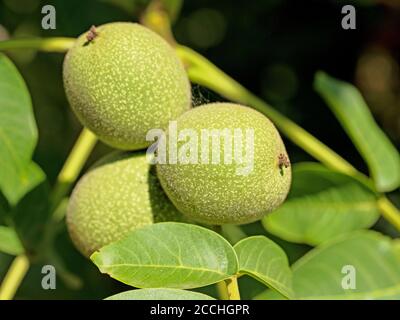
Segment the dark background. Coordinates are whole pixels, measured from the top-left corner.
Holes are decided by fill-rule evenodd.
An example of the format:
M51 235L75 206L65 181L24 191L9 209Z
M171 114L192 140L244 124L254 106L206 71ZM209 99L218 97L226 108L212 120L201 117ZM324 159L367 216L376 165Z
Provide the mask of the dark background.
M316 70L324 70L336 77L356 84L362 92L381 127L398 146L400 141L400 1L394 1L282 0L245 1L241 0L186 0L180 16L173 27L178 42L189 46L203 54L227 73L338 152L363 172L367 172L366 166L339 124L326 105L313 89L313 78ZM81 128L67 104L62 83L62 67L63 55L55 53L40 53L30 50L22 50L8 53L24 76L31 93L40 136L34 159L46 172L53 183ZM0 5L0 40L21 37L78 36L92 26L114 21L137 21L146 4L146 0L61 1L19 0L1 0ZM76 252L72 246L66 233L62 232L58 241L66 269L80 276L84 284L79 291L70 288L77 280L67 272L58 280L56 291L45 291L40 288L41 275L39 266L33 267L16 298L46 299L75 298L99 299L124 289L115 282L99 274L98 270ZM57 30L41 30L41 7L46 4L54 4L57 14ZM343 30L341 26L341 8L346 4L354 4L357 14L357 30ZM224 100L218 95L194 85L193 91L195 104ZM285 140L292 162L313 160L300 149ZM281 242L293 262L308 247ZM87 165L111 149L99 144ZM0 254L0 279L12 258ZM253 281L243 280L243 284L257 293L260 289ZM263 232L256 224L246 228L249 233ZM390 233L394 232L381 220L377 227ZM398 201L398 193L394 192L391 197Z

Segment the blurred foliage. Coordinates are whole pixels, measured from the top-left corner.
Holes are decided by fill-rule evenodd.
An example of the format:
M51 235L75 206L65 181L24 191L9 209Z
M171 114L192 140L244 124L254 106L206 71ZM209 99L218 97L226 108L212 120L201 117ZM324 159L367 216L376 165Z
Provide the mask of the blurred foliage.
M317 70L324 70L336 77L357 84L379 123L395 143L400 143L400 70L400 8L396 0L319 1L275 0L244 1L212 0L184 1L180 16L174 24L174 32L178 42L193 47L258 95L273 103L275 107L315 135L363 171L367 171L365 164L333 115L323 105L323 101L312 89L313 76ZM63 56L59 54L38 53L31 50L9 52L26 81L32 97L35 114L39 130L39 143L33 159L45 170L49 180L53 183L81 127L67 105L61 78ZM76 37L91 26L114 21L138 21L148 1L144 0L69 0L0 0L0 41L9 37L62 36ZM41 287L41 265L55 261L44 261L33 266L18 292L17 298L43 299L99 299L130 289L100 273L97 268L74 249L65 228L62 227L56 241L56 250L61 256L58 263L63 265L67 271L59 276L56 290L45 291ZM357 7L357 30L346 31L341 28L341 7L349 2ZM290 243L273 236L267 235L287 252L291 264L309 250L308 246ZM54 5L57 13L57 30L41 30L41 7L46 4ZM240 282L246 292L245 299L262 292L263 286L248 277L241 277ZM219 100L220 96L196 86L193 91L196 104ZM285 142L293 162L310 160L309 156L291 143ZM243 227L247 235L266 234L259 222ZM87 166L110 150L100 143L96 148ZM11 262L11 256L0 254L0 279ZM387 222L380 220L375 228L391 235L398 235ZM67 280L77 274L82 284L79 290ZM197 290L215 296L215 287L208 287ZM400 196L398 191L391 194L392 201L400 203Z

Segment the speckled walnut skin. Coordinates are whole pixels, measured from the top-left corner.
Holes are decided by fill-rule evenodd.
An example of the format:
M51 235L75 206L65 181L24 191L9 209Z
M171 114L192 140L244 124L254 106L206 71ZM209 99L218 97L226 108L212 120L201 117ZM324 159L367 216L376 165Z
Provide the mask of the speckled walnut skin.
M170 221L186 221L169 200L163 191L152 167L148 164L145 153L115 152L99 161L94 167L81 178L72 193L67 210L67 224L70 235L75 245L88 258L93 252L110 243L121 239L134 229L157 222Z
M158 35L139 24L118 22L107 24L94 28L80 36L73 47L69 50L65 58L63 70L64 85L67 97L72 108L82 124L91 130L105 143L115 148L126 150L138 150L147 147L151 143L146 141L146 134L150 129L167 127L169 121L174 119L190 108L191 104L191 92L189 80L182 64L169 44Z
M203 223L218 225L225 224L243 224L252 222L260 219L267 213L275 209L283 202L287 195L291 184L291 168L285 147L277 130L270 120L260 113L251 108L229 103L217 103L197 107L185 113L177 119L178 130L189 128L197 130L199 137L201 129L218 129L253 128L255 133L254 160L254 170L248 175L238 175L236 171L236 165L222 163L218 164L157 164L157 174L163 188L176 207L186 216ZM223 151L221 147L221 159L223 159ZM286 166L281 164L284 158Z

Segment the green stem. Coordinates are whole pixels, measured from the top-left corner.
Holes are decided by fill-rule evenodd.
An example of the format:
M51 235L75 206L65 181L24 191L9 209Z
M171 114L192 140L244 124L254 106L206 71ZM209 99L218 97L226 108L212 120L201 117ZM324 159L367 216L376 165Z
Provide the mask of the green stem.
M216 285L218 296L220 300L229 300L229 294L228 296L227 286L225 281L221 281L217 283L216 284Z
M240 294L238 285L237 276L233 276L226 280L225 280L227 291L229 301L230 300L240 300Z
M51 200L53 211L57 208L61 201L69 191L72 184L75 182L88 158L97 142L97 137L91 132L88 129L84 128L79 136L66 161L58 176L57 181L52 194Z
M162 0L154 0L150 2L147 8L142 14L140 18L140 22L157 33L165 39L168 43L174 47L176 44L171 28L171 23L169 15L165 8Z
M220 282L216 283L217 292L220 299L221 300L240 300L239 288L238 285L237 280L237 276L235 275L230 278ZM223 227L225 226L219 225L214 225L210 228L224 237L223 232Z
M14 39L10 40L0 41L0 51L4 50L15 49L36 49L41 51L50 52L64 52L71 48L75 41L75 38L57 37L53 38L40 38L18 39Z
M378 207L383 217L397 229L400 230L400 212L386 196L381 196L377 203L378 203Z
M20 255L15 258L10 267L1 285L0 290L0 300L12 300L16 292L27 272L29 268L29 259L24 255Z

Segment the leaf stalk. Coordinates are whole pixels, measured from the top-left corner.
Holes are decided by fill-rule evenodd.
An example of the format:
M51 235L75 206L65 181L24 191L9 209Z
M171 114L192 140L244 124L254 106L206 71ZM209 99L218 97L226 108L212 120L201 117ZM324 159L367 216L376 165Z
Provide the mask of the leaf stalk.
M0 300L11 300L14 296L26 274L29 268L30 262L26 255L18 255L13 261L1 285L0 290Z
M240 295L238 283L237 278L237 276L235 275L225 280L227 291L228 299L231 300L240 300Z

